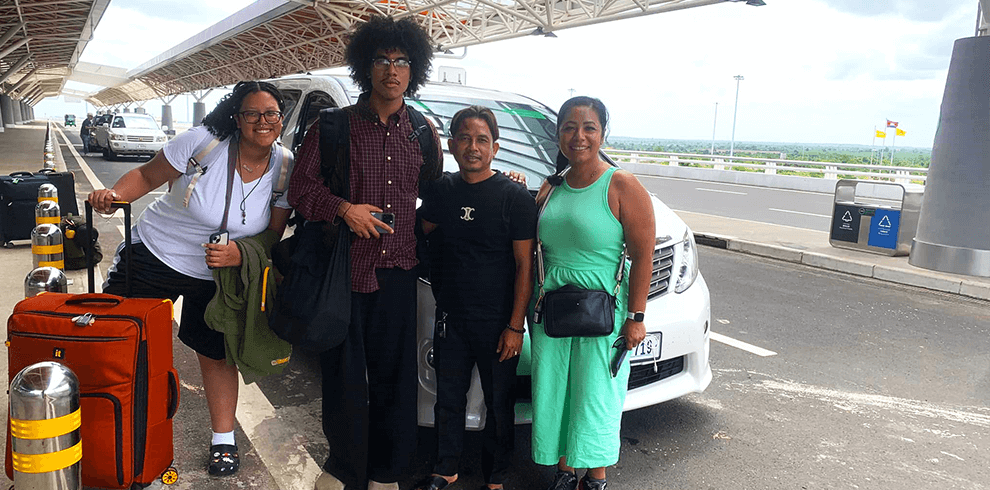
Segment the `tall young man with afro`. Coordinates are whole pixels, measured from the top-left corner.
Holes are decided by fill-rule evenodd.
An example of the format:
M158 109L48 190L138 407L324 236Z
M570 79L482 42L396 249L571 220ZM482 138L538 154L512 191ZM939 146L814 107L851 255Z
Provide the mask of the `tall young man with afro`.
M417 444L416 275L415 209L420 181L437 180L442 169L442 152L425 162L403 96L411 96L427 81L433 52L429 36L411 19L372 18L355 31L344 53L353 79L363 92L357 103L344 109L349 121L349 151L321 155L319 121L310 128L297 158L288 194L289 203L306 219L348 226L353 231L351 249L352 286L351 321L344 343L321 354L323 427L331 452L315 485L317 490L364 489L398 489L397 481L406 477ZM349 171L349 182L333 184L344 164ZM371 213L392 214L390 225ZM429 125L436 148L440 148L436 129ZM341 197L342 185L348 185L349 199Z

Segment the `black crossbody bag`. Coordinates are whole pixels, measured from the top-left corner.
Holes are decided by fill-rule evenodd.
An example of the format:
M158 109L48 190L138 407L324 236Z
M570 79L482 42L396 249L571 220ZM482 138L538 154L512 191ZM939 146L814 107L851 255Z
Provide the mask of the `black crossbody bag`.
M539 290L539 295L534 309L533 322L538 323L542 320L545 332L550 337L556 338L579 337L596 337L607 336L613 332L615 323L616 297L619 291L625 272L626 251L624 247L615 277L616 284L611 294L603 290L590 290L568 284L549 292L544 291L545 274L542 241L538 239L536 250L537 274ZM552 176L548 181L551 185L547 195L539 209L537 224L537 237L539 237L540 219L554 191L571 167L567 167L556 176Z

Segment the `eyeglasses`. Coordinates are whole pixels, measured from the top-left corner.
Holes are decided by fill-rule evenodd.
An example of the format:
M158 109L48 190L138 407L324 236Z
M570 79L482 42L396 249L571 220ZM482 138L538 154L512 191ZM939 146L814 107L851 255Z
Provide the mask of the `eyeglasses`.
M243 111L239 113L243 121L247 123L254 124L260 122L262 114L266 122L272 124L277 123L282 120L283 114L279 111L269 111L262 113L255 111Z
M373 65L378 68L387 69L390 65L398 69L408 69L411 65L411 61L406 58L401 58L391 59L384 57L377 57L373 59Z

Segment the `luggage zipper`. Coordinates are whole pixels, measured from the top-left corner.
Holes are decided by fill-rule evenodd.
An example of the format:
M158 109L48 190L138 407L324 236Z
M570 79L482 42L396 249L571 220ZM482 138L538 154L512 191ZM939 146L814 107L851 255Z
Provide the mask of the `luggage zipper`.
M118 485L124 485L123 460L123 422L122 405L120 401L116 396L105 393L81 393L79 398L101 398L109 401L114 405L115 451L116 455L115 462Z
M83 315L76 313L65 313L45 311L32 310L23 312L25 314L35 314L43 316L52 316L62 318L69 318L78 325L80 321L86 320L86 324L92 324L97 319L110 319L129 320L134 322L138 327L141 332L141 338L144 338L144 329L143 320L137 317L125 315L107 315L101 314L95 315L91 313L87 313Z
M32 333L15 331L10 331L10 334L13 335L31 338L45 339L62 340L77 342L105 342L124 341L129 339L125 337L106 337L98 338L78 336L73 336L53 335Z

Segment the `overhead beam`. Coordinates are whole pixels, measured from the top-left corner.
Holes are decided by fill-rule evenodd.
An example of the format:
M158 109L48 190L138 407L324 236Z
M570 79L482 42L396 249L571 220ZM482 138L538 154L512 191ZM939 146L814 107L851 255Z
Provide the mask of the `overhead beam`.
M0 60L1 60L8 55L17 49L23 46L29 42L31 38L27 37L14 42L12 45L11 45L1 51L0 52Z
M38 72L39 68L37 66L27 74L20 79L9 91L11 93L18 91L26 82Z
M8 70L0 76L0 84L7 80L10 76L21 70L29 61L31 59L31 55L25 55Z

